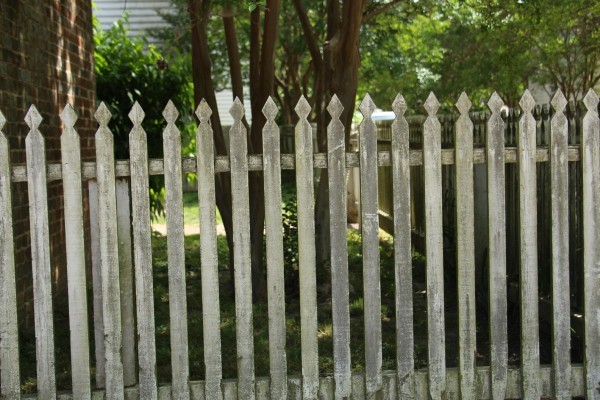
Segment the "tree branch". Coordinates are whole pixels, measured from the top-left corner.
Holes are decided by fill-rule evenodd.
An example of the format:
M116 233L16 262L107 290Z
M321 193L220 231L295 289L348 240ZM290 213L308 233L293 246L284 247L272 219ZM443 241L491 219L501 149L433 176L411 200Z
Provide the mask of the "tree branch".
M316 70L320 71L322 62L322 58L317 41L314 34L313 30L307 15L306 11L303 6L301 0L293 0L294 6L300 21L308 49L315 64Z
M374 7L369 10L365 10L363 14L363 23L368 23L376 17L394 7L405 0L391 0L390 2L383 4L378 7Z

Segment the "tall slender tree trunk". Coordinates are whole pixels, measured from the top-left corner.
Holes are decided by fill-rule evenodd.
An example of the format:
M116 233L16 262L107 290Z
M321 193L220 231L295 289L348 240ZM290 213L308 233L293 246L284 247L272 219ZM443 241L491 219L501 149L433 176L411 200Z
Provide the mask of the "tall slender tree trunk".
M204 0L190 1L189 9L192 32L192 65L194 88L194 96L195 104L199 104L202 99L206 100L213 112L211 118L216 154L221 155L227 155L228 151L224 138L217 105L215 91L211 76L212 70L206 31L211 2ZM231 187L229 174L220 173L215 176L216 193L216 201L226 233L229 251L229 265L232 285L234 284L233 273L235 262L233 248L233 231L231 201Z

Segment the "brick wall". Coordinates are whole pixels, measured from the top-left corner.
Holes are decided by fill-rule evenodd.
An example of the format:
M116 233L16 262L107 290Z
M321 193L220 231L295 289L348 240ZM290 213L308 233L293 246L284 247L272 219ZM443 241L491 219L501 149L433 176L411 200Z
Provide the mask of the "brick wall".
M76 127L81 137L82 159L90 159L94 157L93 140L96 125L93 118L95 95L93 64L92 11L90 0L0 0L0 107L8 122L3 130L10 140L12 165L25 163L25 139L28 129L23 119L31 104L35 104L44 119L40 129L45 138L48 162L60 162L60 136L62 127L59 115L67 101L73 105L79 116ZM27 183L14 183L13 188L13 208L17 286L20 316L26 321L31 319L33 307L27 188ZM66 294L66 277L62 189L58 181L49 185L48 192L51 257L54 295L59 296ZM86 224L86 234L89 239L89 224Z

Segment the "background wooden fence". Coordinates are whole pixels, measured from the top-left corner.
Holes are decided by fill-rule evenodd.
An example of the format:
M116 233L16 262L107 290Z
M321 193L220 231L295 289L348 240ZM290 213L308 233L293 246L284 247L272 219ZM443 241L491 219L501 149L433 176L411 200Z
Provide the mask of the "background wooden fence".
M97 111L96 162L80 163L75 111L68 105L63 112L62 163L46 165L40 113L32 106L25 119L30 129L26 142L27 165L10 167L7 137L0 135L0 393L3 398L20 398L18 340L11 215L11 182L28 181L34 278L38 399L56 399L53 317L48 241L50 231L46 195L48 181L62 180L68 216L65 220L71 338L72 392L62 398L154 399L377 398L526 398L584 396L589 399L600 399L600 166L600 130L597 95L591 90L585 98L580 141L569 145L567 103L560 92L555 97L546 146L537 146L534 98L526 91L521 101L522 117L505 131L501 100L495 93L490 100L485 132L469 115L470 101L464 93L456 103L460 116L446 129L437 116L439 103L432 93L426 101L419 147L410 145L417 123L403 117L407 107L400 94L392 104L396 117L390 128L391 150L378 152L377 127L370 117L376 107L367 95L359 107L364 117L359 129L359 153L345 153L344 128L338 117L343 109L335 95L329 104L328 153L314 154L308 102L302 97L296 109L300 119L295 130L295 154L281 154L275 104L270 99L262 110L268 119L263 131L264 155L247 155L242 103L236 101L230 112L235 120L230 132L230 157L215 157L207 103L198 106L197 159L182 159L176 109L170 101L165 109L164 160L148 160L142 108L136 103L131 111L130 160L114 161L109 109L103 103ZM199 193L205 381L189 383L182 205L182 173L196 172L202 184ZM221 353L234 347L221 348L215 218L214 175L225 171L231 174L234 217L237 380L222 381ZM168 249L172 379L170 385L159 385L156 379L156 357L148 176L164 174L167 194ZM250 260L248 171L263 171L265 183L270 359L270 378L255 378ZM297 184L301 318L302 377L287 376L280 170L295 169ZM334 372L332 377L319 377L317 337L317 305L314 230L314 171L328 167L329 181ZM360 166L365 326L365 372L351 373L346 228L346 170ZM381 307L378 202L378 167L390 167L395 258L396 371L382 371ZM98 239L100 293L93 292L102 315L104 390L91 390L90 364L85 260L83 242L82 181L96 180ZM476 289L475 236L475 166L484 166L487 177L487 217L488 247L485 277L490 327L490 367L476 367ZM459 368L446 368L444 305L445 265L444 180L455 184L455 244L459 345ZM411 225L423 232L426 273L428 348L426 371L414 369L412 258ZM570 300L569 249L572 243L568 226L578 206L582 217L582 265L583 365L570 363ZM552 365L539 365L539 292L538 232L547 227L551 240ZM508 275L513 267L506 251L513 234L519 239L517 289L521 319L521 366L509 368L507 342ZM121 202L131 203L134 268L129 279L122 271L118 212ZM127 354L127 298L121 290L124 278L134 281L137 340L137 376L132 376ZM549 225L538 225L539 178L550 180ZM423 179L422 221L412 214L411 190L415 179ZM580 164L581 192L570 197L569 163ZM130 199L117 196L118 178L130 178ZM514 183L520 187L514 199L504 193ZM515 215L507 214L505 204L516 201ZM514 233L506 226L518 215ZM539 172L539 165L548 165L547 177ZM509 167L517 171L513 183ZM5 121L0 113L0 130Z

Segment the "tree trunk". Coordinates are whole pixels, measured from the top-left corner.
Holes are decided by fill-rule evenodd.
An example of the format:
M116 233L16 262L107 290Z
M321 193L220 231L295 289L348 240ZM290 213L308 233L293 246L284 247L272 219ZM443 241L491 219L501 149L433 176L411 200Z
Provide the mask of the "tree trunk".
M224 139L217 106L216 97L211 75L212 70L206 33L206 25L210 8L210 1L195 0L190 2L190 13L192 32L192 64L195 104L199 104L201 100L205 99L213 112L211 118L216 154L221 155L227 155L228 151ZM234 269L233 236L230 176L224 173L220 173L215 175L215 192L217 205L225 228L229 251L229 265L232 289L234 284L233 273Z

